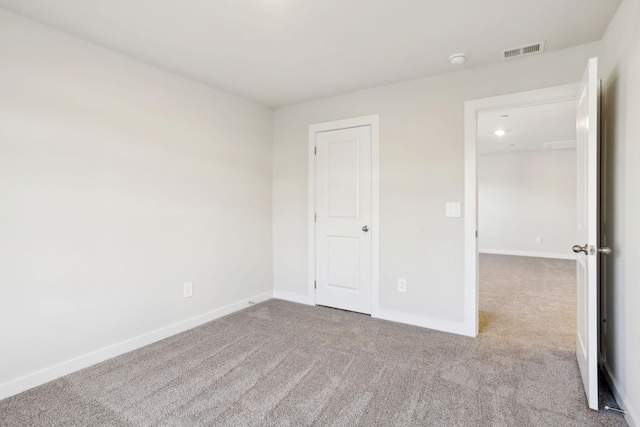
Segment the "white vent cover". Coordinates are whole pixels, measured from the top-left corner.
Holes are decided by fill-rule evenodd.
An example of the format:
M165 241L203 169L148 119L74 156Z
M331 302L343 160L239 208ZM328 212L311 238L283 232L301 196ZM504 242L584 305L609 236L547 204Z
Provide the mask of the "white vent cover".
M508 49L503 51L502 54L503 59L510 59L523 56L526 56L543 52L545 48L545 41L527 45Z

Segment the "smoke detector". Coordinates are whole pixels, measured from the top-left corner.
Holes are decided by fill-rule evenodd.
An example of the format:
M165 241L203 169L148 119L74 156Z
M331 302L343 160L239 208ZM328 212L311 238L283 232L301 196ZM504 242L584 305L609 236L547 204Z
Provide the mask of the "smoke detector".
M452 65L460 65L464 63L466 59L466 55L463 53L458 53L450 56L449 59Z
M544 52L546 41L535 43L503 50L501 54L503 59L511 59L523 56L527 56Z

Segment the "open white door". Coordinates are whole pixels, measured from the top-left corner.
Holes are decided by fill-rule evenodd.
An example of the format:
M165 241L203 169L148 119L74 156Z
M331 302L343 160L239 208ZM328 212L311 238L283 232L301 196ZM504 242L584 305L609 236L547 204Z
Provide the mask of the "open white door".
M599 220L598 216L599 202L599 111L600 84L597 74L598 63L596 58L591 58L589 62L580 86L577 116L578 203L577 234L578 244L572 248L577 254L577 359L590 409L598 410L598 302L599 254L609 249L599 249Z

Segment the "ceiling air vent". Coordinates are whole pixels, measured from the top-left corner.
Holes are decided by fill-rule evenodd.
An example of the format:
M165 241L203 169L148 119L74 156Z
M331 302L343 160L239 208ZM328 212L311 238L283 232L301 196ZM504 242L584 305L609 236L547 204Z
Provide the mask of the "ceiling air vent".
M508 59L535 54L543 52L545 47L545 41L532 44L508 49L503 51L502 54L503 59Z

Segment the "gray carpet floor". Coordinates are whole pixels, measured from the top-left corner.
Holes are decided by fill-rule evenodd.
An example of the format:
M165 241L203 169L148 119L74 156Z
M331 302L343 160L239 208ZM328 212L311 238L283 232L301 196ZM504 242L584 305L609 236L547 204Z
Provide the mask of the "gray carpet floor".
M229 426L619 426L626 425L621 415L588 410L574 353L575 303L574 263L566 261L488 255L481 259L481 297L482 331L477 340L374 319L367 316L323 307L311 307L278 300L271 300L0 401L0 426L191 426L200 425Z

